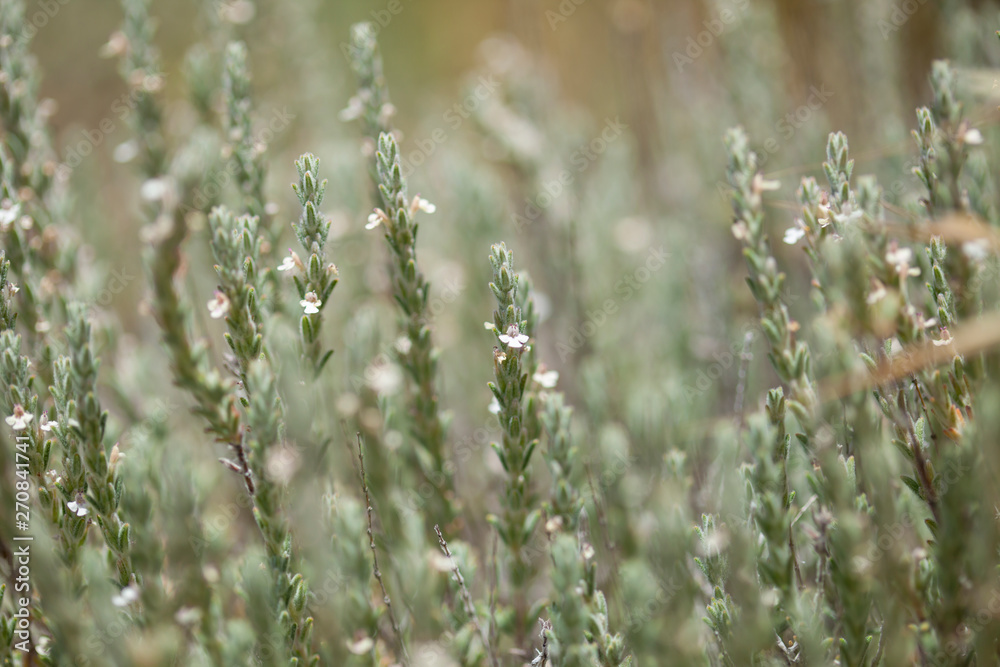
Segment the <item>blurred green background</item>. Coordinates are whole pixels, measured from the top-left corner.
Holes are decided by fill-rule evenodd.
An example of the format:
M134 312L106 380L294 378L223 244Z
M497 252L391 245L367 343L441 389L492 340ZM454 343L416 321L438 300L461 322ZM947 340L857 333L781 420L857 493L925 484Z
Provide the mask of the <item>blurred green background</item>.
M731 368L678 420L662 411L666 396L682 397L719 353L737 346L757 310L743 284L743 262L730 234L721 132L742 123L767 158L766 174L781 180L789 208L800 177L819 173L827 132L843 129L851 139L857 174L877 173L891 202L913 203L916 180L908 173L914 105L928 102L927 72L932 58L951 57L973 83L970 118L984 129L997 119L993 70L1000 57L993 30L1000 17L995 2L821 0L681 2L642 0L321 2L315 1L153 2L167 86L167 128L181 138L198 123L185 76L186 54L218 25L250 46L257 114L264 123L286 108L295 118L269 145L270 193L288 223L298 214L290 189L297 155L316 152L331 183L325 206L334 223L331 255L342 271L328 336L338 351L374 308L382 350L395 334L381 235L363 230L371 206L358 128L337 118L356 89L342 47L355 20L375 21L405 156L433 144L427 160L411 175L411 188L439 206L420 228L421 263L438 297L454 292L433 325L443 355L443 403L453 413L452 442L470 438L487 419L490 343L480 324L490 316L487 253L491 242L506 240L517 252L517 265L533 275L543 316L540 359L560 371L567 397L643 462L659 461L665 437L678 447L710 421L731 411L737 369ZM28 19L40 27L34 46L45 74L41 94L55 100L56 145L72 147L109 117L116 128L72 174L85 248L99 276L118 268L142 276L140 225L135 214L139 182L111 157L130 132L112 110L125 91L113 59L99 54L122 20L117 3L70 0L40 25L47 3L35 2ZM110 305L123 322L125 341L156 339L157 330L144 309L145 281L133 279ZM213 287L207 246L200 238L187 244L193 269L186 284L200 327ZM538 223L519 231L513 221L566 168L574 179ZM651 248L667 251L670 260L627 299L615 287L645 263ZM501 86L456 126L448 110L469 101L480 77L493 72ZM625 131L577 172L572 157L617 118ZM486 447L459 484L476 491L493 462ZM751 406L774 377L757 359L747 399ZM610 297L619 307L588 335L577 336ZM348 355L337 353L331 371L346 390L350 385ZM502 137L521 128L524 154L519 158ZM778 209L775 235L789 225L792 213ZM786 252L792 271L803 257ZM426 143L441 129L444 142ZM591 449L607 434L595 433Z
M997 3L948 0L730 0L679 2L644 0L445 0L198 2L177 0L153 2L165 75L166 126L175 139L185 139L203 122L190 98L186 72L192 47L200 43L218 58L222 37L247 41L260 127L287 109L294 118L268 145L269 192L286 224L299 215L291 189L295 157L315 152L330 183L323 211L334 220L329 253L341 275L323 326L334 354L318 414L298 415L290 404L292 437L318 432L337 442L321 465L302 470L303 484L333 479L356 496L347 424L372 424L390 450L403 443L405 405L380 356L398 336L382 235L363 229L372 205L359 127L339 118L357 88L342 49L354 21L376 21L404 156L423 156L409 187L437 205L436 214L421 217L418 257L440 307L432 324L441 356L442 404L453 417L449 440L454 451L472 442L473 457L461 461L456 477L467 523L458 534L486 558L489 529L479 518L496 509L502 484L488 431L493 339L481 324L491 316L489 246L502 239L515 250L516 266L532 275L542 322L536 341L541 361L561 372L559 387L576 408L581 456L600 478L599 491L609 512L609 541L624 559L642 555L670 508L685 501L656 486L668 475L670 448L688 454L693 478L683 522L723 505L708 467L736 468L739 462L719 456L715 427L731 421L739 378L734 356L757 317L740 251L731 234L722 132L741 123L765 159L765 176L781 181L768 224L780 265L797 279L807 274L802 253L776 241L793 220L795 189L803 176L820 174L828 132L843 130L850 138L856 174L875 173L898 212L917 205L918 180L909 172L915 106L928 103L930 61L949 57L959 68L968 119L995 143L1000 13ZM83 276L98 294L115 270L136 276L102 308L121 319L102 332L102 372L149 414L181 459L175 471L197 470L209 521L219 498L241 494L240 481L215 462L219 454L186 410L186 399L169 389L157 324L147 315L138 183L130 166L114 159L131 132L114 109L125 93L114 59L99 55L122 19L117 3L109 0L43 0L29 4L29 20L40 28L33 47L44 72L41 94L57 103L52 120L57 146L73 148L110 118L115 127L71 174ZM205 230L192 218L194 232L185 247L184 291L221 367L222 327L203 308L215 288ZM311 529L319 512L314 496L298 490L291 507L305 549L324 552L329 535ZM748 373L744 411L759 408L763 389L777 384L758 335ZM811 312L807 280L789 279L791 309ZM623 600L643 600L649 579L625 571ZM381 410L360 410L359 383L381 393ZM426 581L401 567L418 614ZM226 530L249 542L254 525L246 513ZM113 398L108 407L125 432L136 422ZM518 219L546 196L549 204L519 228ZM498 85L482 99L474 91L484 80ZM537 488L546 489L545 469L538 462Z

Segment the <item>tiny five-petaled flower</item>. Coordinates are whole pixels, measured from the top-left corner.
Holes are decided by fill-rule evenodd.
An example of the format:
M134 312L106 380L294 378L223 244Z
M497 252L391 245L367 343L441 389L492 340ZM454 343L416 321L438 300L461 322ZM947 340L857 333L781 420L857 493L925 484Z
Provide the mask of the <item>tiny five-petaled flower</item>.
M559 373L555 370L547 370L544 365L539 365L538 370L534 373L533 378L534 381L544 388L550 389L555 387L558 381Z
M418 195L413 198L410 208L411 215L414 215L419 210L432 215L436 210L436 206Z
M529 338L526 334L521 334L517 325L512 323L508 328L506 333L498 336L499 340L510 347L517 349L521 348L528 342Z
M389 219L387 215L383 210L376 208L368 217L368 221L366 225L366 229L369 230L373 229Z
M206 304L209 310L211 319L220 319L224 317L228 314L230 306L230 302L227 296L222 292L217 290L214 294L214 298Z
M117 607L126 607L139 599L139 593L138 588L130 584L121 590L120 593L112 597L112 604Z
M300 305L303 307L305 314L315 314L321 312L319 310L322 305L322 301L320 300L315 292L308 292L303 300L300 301Z
M304 265L298 255L290 249L289 250L290 255L285 257L282 263L278 268L278 271L287 271L297 269L301 271L304 269Z
M350 98L346 107L339 112L338 116L341 121L345 122L349 122L361 117L364 113L365 107L364 101L360 96L356 95Z
M910 266L913 256L912 251L906 247L897 247L894 243L886 254L885 258L888 263L894 266L901 277L912 276L920 276L920 268Z
M17 403L14 407L12 415L6 418L6 423L11 426L13 430L24 430L33 418L33 414L24 410L23 406Z
M82 503L75 501L70 501L66 504L67 509L79 517L83 517L87 515L88 510Z
M43 412L43 413L40 419L39 426L40 429L45 432L49 432L58 426L58 422L54 420L50 421L47 416L47 412Z
M20 204L16 204L7 199L5 199L0 205L0 227L5 232L13 222L17 219L20 214Z
M805 230L799 226L789 228L785 231L783 239L784 243L791 245L794 245L805 236Z

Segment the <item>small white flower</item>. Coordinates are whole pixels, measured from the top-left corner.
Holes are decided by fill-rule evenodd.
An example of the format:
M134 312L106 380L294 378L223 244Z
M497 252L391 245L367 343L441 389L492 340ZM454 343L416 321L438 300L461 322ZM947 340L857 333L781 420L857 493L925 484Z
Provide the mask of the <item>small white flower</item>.
M120 451L119 443L116 443L113 447L109 457L109 468L114 469L117 465L121 459L126 458L126 455Z
M533 376L533 380L544 388L550 389L555 387L558 381L559 373L555 370L547 370L544 365L539 365L538 369Z
M484 328L489 331L491 331L495 330L495 325L491 322L486 321L488 322L484 322Z
M13 299L14 295L19 292L18 286L13 283L9 282L4 285L2 291L1 289L3 299L8 300Z
M920 275L920 269L915 267L910 267L913 257L911 249L904 247L897 247L894 243L887 252L885 257L887 262L895 267L899 275L903 277L908 276L916 276Z
M36 644L36 649L39 654L47 657L51 655L52 640L49 637L41 636Z
M383 125L388 125L391 120L396 114L396 107L390 103L384 103L379 111L378 118L378 122Z
M962 251L968 259L975 262L979 262L985 260L990 254L989 242L985 239L978 239L973 241L968 241L962 244Z
M741 220L732 225L731 231L734 237L735 238L740 241L748 241L750 237L749 234L749 230L747 224Z
M350 98L346 107L338 113L338 118L344 122L349 122L360 118L364 112L364 104L362 98L356 95Z
M228 314L230 306L230 302L227 296L222 292L217 290L214 294L214 298L206 304L209 310L211 319L220 319Z
M863 219L864 213L860 208L851 210L850 205L845 205L842 213L831 213L834 219L839 225L846 226L859 222Z
M375 392L381 396L391 396L396 394L402 386L404 378L401 370L395 363L385 363L379 365L371 366L366 370L365 375L369 385Z
M89 510L81 503L79 503L76 501L69 501L67 504L67 509L79 517L83 517L87 515Z
M436 206L418 195L413 198L410 208L411 215L414 215L419 210L432 215L436 210Z
M900 266L904 264L908 264L912 258L912 253L911 249L905 247L901 248L891 248L886 255L886 260L890 263L896 266Z
M780 182L775 180L766 180L761 173L756 173L752 183L752 188L754 192L772 191L780 189Z
M363 655L369 653L374 647L374 642L369 636L363 636L353 641L347 641L346 644L350 652L355 655Z
M831 210L829 206L824 203L820 203L817 207L818 212L817 223L822 227L828 226L830 222Z
M266 455L265 469L267 478L282 486L288 485L301 466L301 457L295 447L286 444L282 446L270 448Z
M24 430L33 418L33 414L25 411L21 405L18 404L13 407L13 414L5 419L6 423L12 427L14 431Z
M138 156L139 152L139 147L137 142L133 140L128 140L117 145L113 152L113 159L118 163L128 163Z
M883 299L887 294L884 284L876 279L873 279L872 284L872 288L867 297L866 300L869 305L872 305Z
M189 626L193 625L199 621L201 617L201 612L198 608L189 606L182 607L176 612L174 617L178 624L185 626Z
M112 597L112 605L119 607L126 607L139 599L139 593L138 588L131 584L121 590L120 593Z
M784 243L791 245L794 245L805 236L805 230L799 226L789 228L785 231L783 239Z
M303 270L304 266L301 260L295 252L290 249L289 250L290 255L284 258L282 264L278 267L277 271L288 271L296 269Z
M499 336L499 340L510 347L517 349L521 348L528 342L529 338L527 335L520 333L517 325L513 324L508 327L506 334L502 334Z
M384 222L388 220L387 214L379 208L376 208L373 213L368 216L368 221L365 228L368 230L374 229Z
M975 128L970 128L964 133L963 138L964 143L974 146L983 145L984 139L980 131Z
M8 199L4 199L0 205L0 227L3 231L7 231L12 223L20 216L21 204L16 204Z
M318 297L315 292L308 292L303 300L300 301L300 306L303 307L305 314L315 314L320 312L320 307L322 306L322 302Z
M107 58L118 56L124 54L130 46L127 37L120 31L116 31L110 37L108 42L102 46L99 52L100 57Z
M144 182L140 190L142 198L148 201L159 201L164 197L168 189L168 184L166 180L161 178L153 178Z
M58 426L58 422L48 420L47 416L47 412L43 412L39 424L40 429L45 432L49 432Z
M933 346L944 346L949 345L953 342L953 338L946 327L941 327L941 338L932 340Z
M501 407L495 396L494 396L491 401L488 407L489 412L493 414L499 414Z
M395 345L396 350L401 354L404 355L408 354L412 348L412 341L408 337L402 336L396 340Z

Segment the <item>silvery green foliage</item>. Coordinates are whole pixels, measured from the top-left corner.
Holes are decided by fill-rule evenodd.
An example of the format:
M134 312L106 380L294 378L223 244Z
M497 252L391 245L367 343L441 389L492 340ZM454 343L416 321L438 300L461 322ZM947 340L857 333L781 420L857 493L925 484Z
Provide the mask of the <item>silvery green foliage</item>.
M305 311L300 320L299 329L304 356L311 366L314 374L318 375L329 360L334 350L322 351L320 339L322 312L336 285L338 272L335 265L327 260L326 247L331 223L320 210L322 204L327 182L319 179L319 160L311 154L305 154L296 163L300 181L292 186L302 208L298 223L292 225L306 256L305 264L293 250L281 268L292 271L293 280L299 297L299 304Z
M224 295L226 306L225 320L230 330L224 336L239 368L241 378L245 381L249 364L260 357L263 351L263 308L259 301L258 294L263 283L259 265L260 247L262 240L258 234L258 218L249 216L235 217L226 207L219 207L210 212L209 221L212 238L211 244L221 288L220 292Z
M557 519L568 532L576 531L578 516L584 504L578 486L580 477L577 462L579 458L579 449L573 442L571 431L572 408L566 405L562 393L544 393L542 401L544 408L541 417L546 437L546 448L544 454L552 479L552 488L549 501L545 505L546 514Z
M362 119L365 151L370 154L369 168L376 206L365 228L382 230L391 254L393 297L401 311L401 345L396 345L397 358L406 374L410 402L409 415L412 438L407 454L425 482L434 489L431 497L421 501L433 522L447 524L454 518L456 511L451 467L445 466L445 442L447 435L447 420L439 406L438 387L438 352L434 346L428 307L430 287L417 262L418 212L433 213L437 208L419 195L409 198L406 178L403 174L399 147L390 122L396 110L390 102L374 26L368 22L353 25L347 54L358 83L358 91L340 115L343 120Z
M237 166L236 181L243 199L245 209L248 214L257 218L262 226L262 233L270 247L277 236L272 223L273 216L269 214L264 190L266 177L266 148L254 134L252 111L253 107L247 48L243 42L232 42L226 47L223 89L227 105L226 126L229 149Z
M641 117L605 159L592 155L579 170L585 114L567 113L550 70L511 40L487 40L474 94L444 116L450 130L414 176L407 170L425 124L408 113L408 138L397 130L375 24L356 25L341 44L359 86L339 118L361 120L362 136L350 144L308 127L317 155L273 156L260 140L255 111L286 100L251 86L249 62L267 52L246 12L268 16L268 30L302 52L288 69L320 81L331 73L299 25L313 4L207 3L186 59L190 91L158 57L149 0L123 0L124 24L102 51L120 57L132 136L113 152L131 158L138 183L53 151L34 50L31 3L0 0L0 428L0 665L407 665L624 667L634 665L992 665L1000 632L997 417L995 179L991 171L996 142L971 70L940 61L930 68L928 105L916 111L910 171L888 186L877 145L833 131L821 146L822 111L783 149L801 168L774 167L767 140L739 129L726 133L727 164L663 160L650 138L657 132L714 146L721 114L705 112L696 126ZM743 56L781 10L738 3L743 24L712 47L739 63L737 99L746 101L755 65ZM145 274L129 298L108 307L110 236L142 239ZM741 248L746 266L700 260L722 218L716 201L695 201L724 170L733 214L719 257ZM643 248L664 236L678 247L665 271L633 285ZM294 178L294 200L268 202L268 175ZM20 590L17 548L32 537L31 590ZM484 348L482 297L496 301ZM392 51L408 56L406 36L394 27ZM411 191L433 187L442 210ZM544 191L551 203L525 216ZM886 110L877 128L900 122ZM893 95L887 84L872 109Z
M525 550L541 517L531 485L530 462L538 443L533 439L529 441L525 425L526 417L522 401L529 378L521 358L531 346L530 338L523 330L527 324L517 300L519 279L513 268L513 256L504 243L492 245L490 257L493 273L490 289L497 302L492 321L486 323L496 344L493 350L494 381L489 383L501 428L501 440L491 444L506 474L505 490L501 515L492 519L502 542L511 553L510 575L516 591L527 583L533 569ZM526 619L526 604L522 599L515 611L515 635L522 638Z

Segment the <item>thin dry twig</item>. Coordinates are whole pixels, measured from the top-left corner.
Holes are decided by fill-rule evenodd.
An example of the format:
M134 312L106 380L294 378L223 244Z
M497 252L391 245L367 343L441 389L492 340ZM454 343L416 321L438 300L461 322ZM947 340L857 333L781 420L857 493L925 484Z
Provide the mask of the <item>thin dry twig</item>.
M451 564L451 571L454 578L459 587L464 609L472 620L474 626L479 634L491 663L495 667L499 667L498 661L493 652L488 635L481 625L470 593L467 587L457 561L453 556L448 545L437 523L434 527L442 551L448 558Z
M400 627L394 613L390 597L384 584L379 565L377 550L374 538L373 523L373 508L367 483L361 434L357 433L358 452L361 481L366 503L369 543L372 554L373 564L373 574L379 585L383 596L383 601L386 607L388 616L399 646L404 665L409 665L409 657Z
M908 376L920 370L948 363L956 356L964 356L986 351L1000 346L1000 314L991 314L951 329L951 341L946 345L937 345L933 339L913 344L889 359L883 359L874 371L864 369L828 378L820 383L821 395L824 401L839 400L857 392L884 385Z
M542 647L540 651L536 651L537 655L531 662L531 666L544 667L547 665L549 657L548 652L548 634L552 627L549 621L539 618L540 628L539 634L542 639Z

